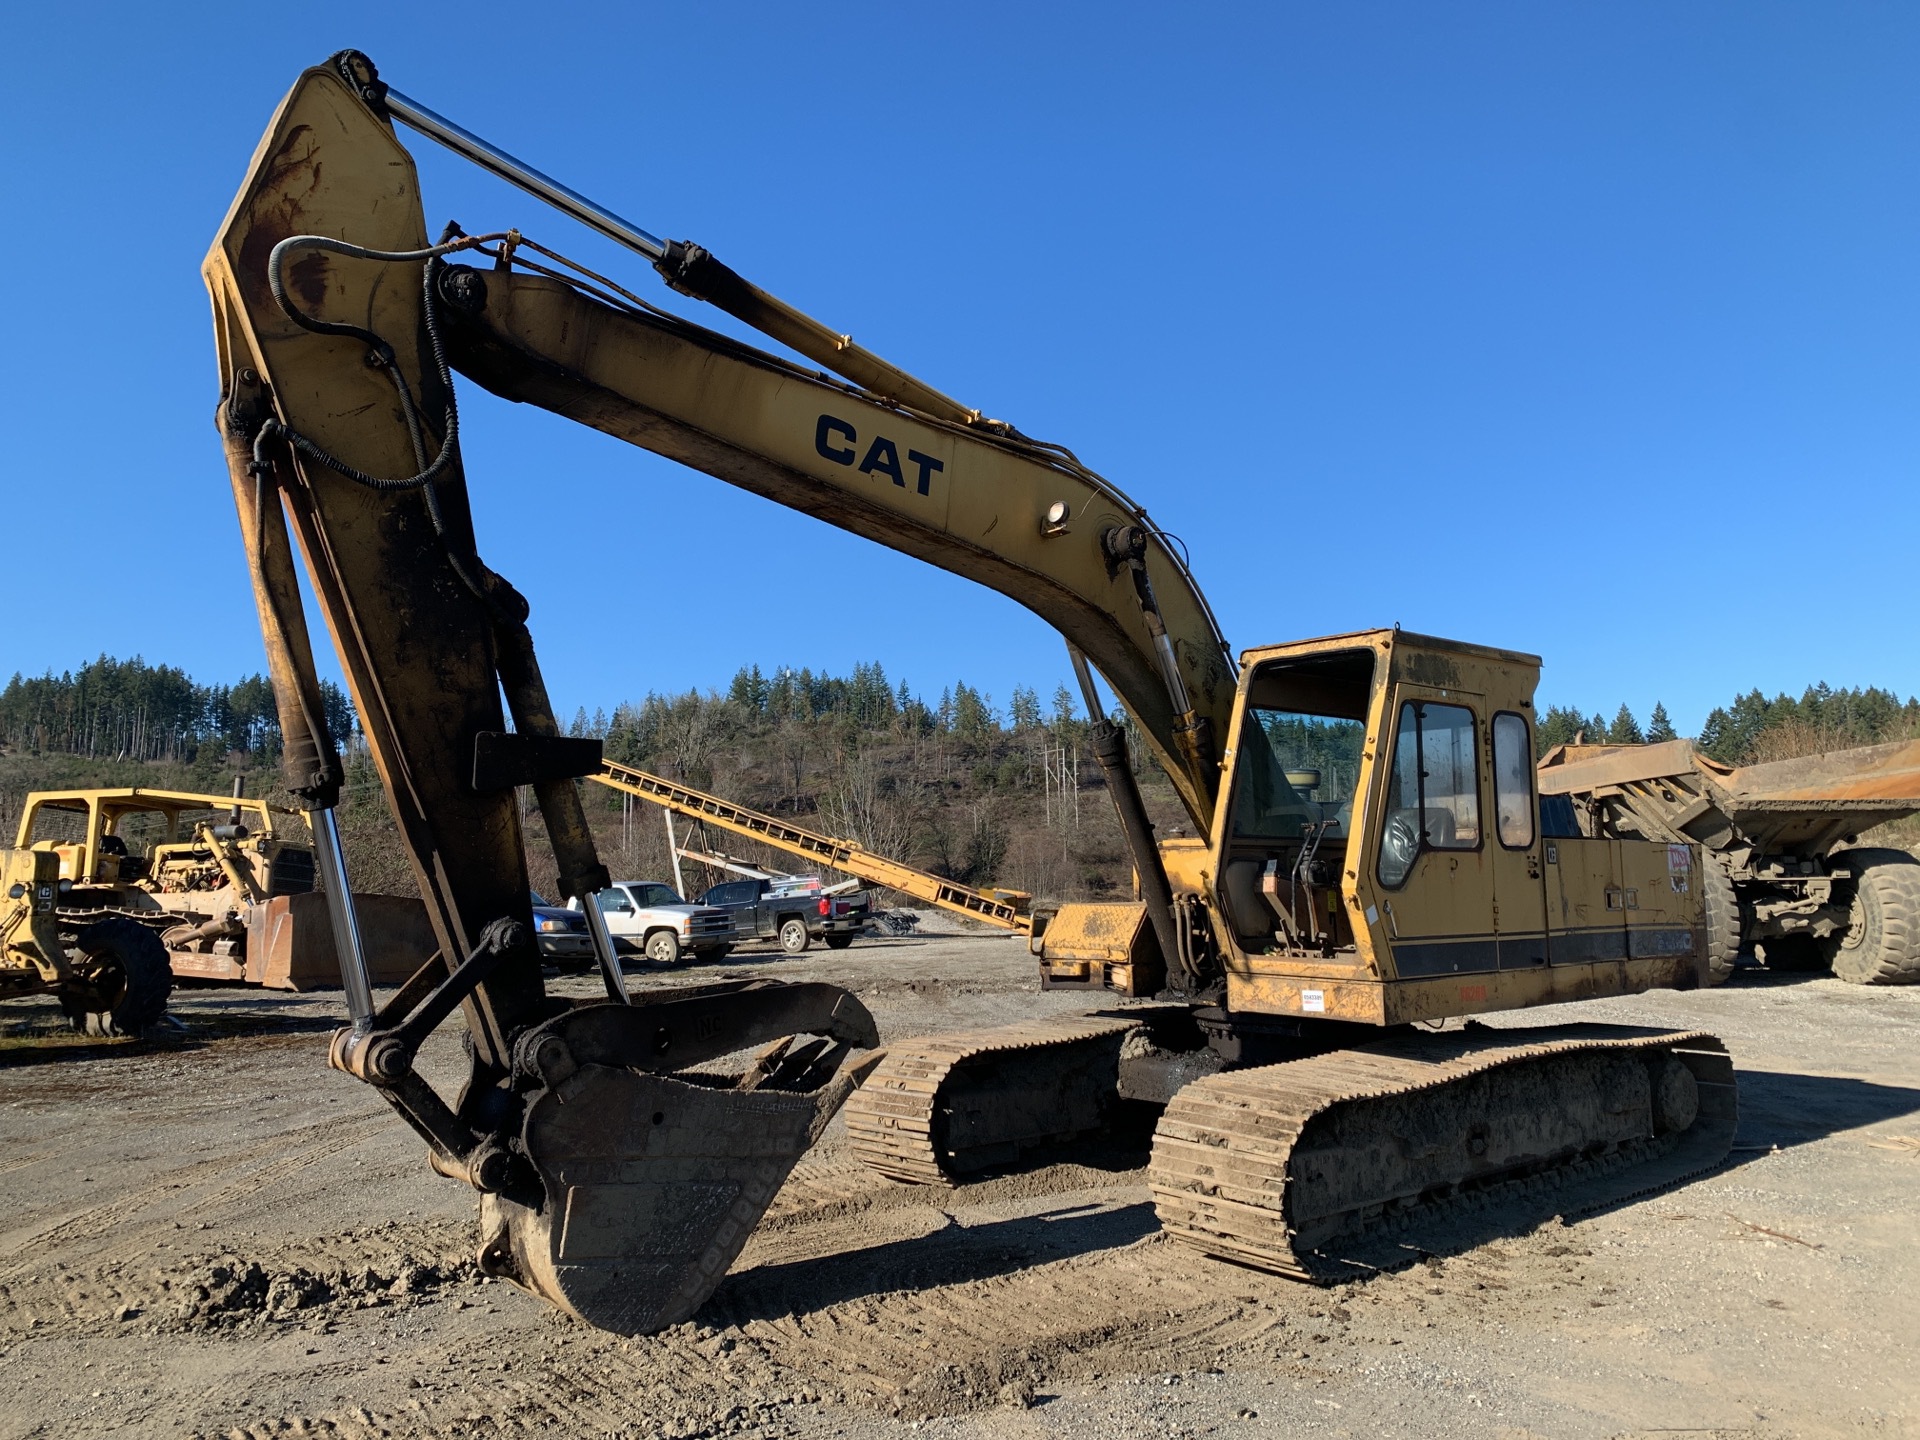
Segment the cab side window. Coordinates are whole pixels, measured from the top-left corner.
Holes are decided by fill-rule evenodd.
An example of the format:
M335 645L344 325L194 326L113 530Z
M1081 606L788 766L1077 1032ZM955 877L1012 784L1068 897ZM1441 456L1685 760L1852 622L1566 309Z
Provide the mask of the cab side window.
M1528 724L1522 716L1508 711L1494 716L1492 727L1497 833L1502 846L1518 849L1530 846L1535 838L1531 753Z
M1405 882L1421 850L1477 849L1481 838L1478 814L1476 731L1473 713L1464 707L1427 701L1408 701L1401 710L1389 783L1387 824L1383 830L1378 872L1382 884L1394 889Z

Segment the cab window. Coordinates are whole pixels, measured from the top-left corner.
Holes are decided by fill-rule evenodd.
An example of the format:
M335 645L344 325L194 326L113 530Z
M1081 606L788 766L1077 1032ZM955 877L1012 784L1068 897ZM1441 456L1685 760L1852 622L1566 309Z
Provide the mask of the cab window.
M1531 785L1532 781L1531 747L1526 719L1516 713L1503 712L1494 717L1492 728L1497 833L1501 844L1509 848L1525 848L1533 844L1535 827Z
M1421 850L1472 850L1480 844L1474 714L1461 706L1424 701L1408 701L1401 709L1389 782L1387 821L1382 833L1378 873L1382 884L1394 889L1405 882Z

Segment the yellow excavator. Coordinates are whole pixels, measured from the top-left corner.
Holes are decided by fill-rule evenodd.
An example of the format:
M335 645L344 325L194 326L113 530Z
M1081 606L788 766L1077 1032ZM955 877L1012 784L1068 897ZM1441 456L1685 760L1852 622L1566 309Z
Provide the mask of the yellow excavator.
M687 1318L718 1283L794 1163L844 1103L855 1150L901 1180L929 1180L1015 1160L1103 1124L1119 1096L1162 1103L1149 1180L1169 1232L1208 1253L1320 1280L1391 1262L1407 1225L1546 1189L1561 1212L1701 1173L1726 1155L1735 1111L1730 1059L1713 1036L1611 1027L1431 1027L1474 1014L1708 982L1696 849L1581 835L1533 790L1534 657L1383 629L1231 653L1180 552L1134 502L1072 455L957 402L756 287L697 245L659 239L386 85L363 54L346 51L303 73L274 116L204 267L214 306L225 450L286 738L287 784L310 813L327 894L351 895L333 816L341 769L324 722L294 557L303 557L433 923L439 955L376 1009L350 904L335 926L351 1024L333 1037L331 1064L377 1087L429 1145L431 1165L481 1194L480 1264L598 1326L638 1334ZM597 742L561 736L534 656L526 601L479 557L462 466L454 371L496 394L563 415L1008 594L1060 630L1095 718L1104 676L1175 791L1189 832L1156 837L1119 728L1101 722L1096 747L1138 874L1136 902L1063 908L1037 940L1042 984L1086 988L1099 1013L887 1047L855 996L823 984L731 983L629 995L596 905L584 905L607 994L578 1004L543 991L514 789L533 787L566 892L588 898L607 885L576 785L600 766ZM401 125L445 145L651 261L671 291L717 306L801 357L790 361L689 323L517 231L430 236ZM450 1103L413 1068L421 1042L459 1007L470 1035L471 1075Z

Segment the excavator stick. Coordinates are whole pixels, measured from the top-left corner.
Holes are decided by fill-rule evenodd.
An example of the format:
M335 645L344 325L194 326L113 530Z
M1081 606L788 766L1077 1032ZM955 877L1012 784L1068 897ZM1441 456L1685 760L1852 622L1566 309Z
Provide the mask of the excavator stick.
M376 1088L428 1145L432 1167L482 1195L481 1264L596 1326L637 1334L686 1318L716 1285L791 1168L865 1071L848 1057L878 1042L871 1017L853 996L828 986L735 985L630 998L593 897L610 882L586 824L576 782L599 764L599 744L560 736L526 629L527 603L479 558L460 458L454 394L431 299L445 247L429 245L412 160L393 137L380 86L363 58L348 53L304 73L274 117L204 268L214 307L222 396L218 413L281 719L287 783L312 818L351 1019L331 1043L330 1063ZM333 812L343 776L326 727L296 569L295 550L306 564L426 908L438 953L378 1010ZM516 790L532 788L551 840L563 892L583 899L608 996L576 1003L544 993ZM458 1008L471 1036L471 1074L451 1105L414 1068L421 1045ZM710 1072L710 1063L759 1045L760 1058L737 1072Z

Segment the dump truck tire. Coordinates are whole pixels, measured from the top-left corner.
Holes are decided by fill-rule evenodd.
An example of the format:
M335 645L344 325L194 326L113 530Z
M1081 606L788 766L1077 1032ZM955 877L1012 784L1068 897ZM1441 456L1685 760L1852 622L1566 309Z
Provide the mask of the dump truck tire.
M1847 930L1832 953L1832 971L1839 979L1858 984L1920 983L1920 860L1901 850L1872 848L1848 851L1841 857L1853 872L1853 897Z
M1706 961L1704 983L1710 986L1722 984L1732 975L1740 948L1740 908L1732 880L1721 866L1710 856L1704 856L1700 868L1704 904Z
M80 929L74 947L93 976L86 988L63 993L58 997L63 1010L77 1031L97 1036L139 1036L164 1016L174 980L167 953L157 933L132 919L116 917Z

